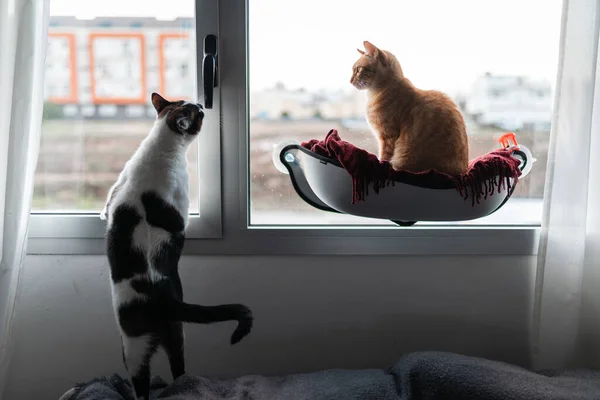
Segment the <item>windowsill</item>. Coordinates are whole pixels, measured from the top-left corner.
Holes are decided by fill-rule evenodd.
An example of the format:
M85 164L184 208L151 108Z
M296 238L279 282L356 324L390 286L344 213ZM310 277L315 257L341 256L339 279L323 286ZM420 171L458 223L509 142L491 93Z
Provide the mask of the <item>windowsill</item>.
M536 227L491 228L487 227L455 228L430 229L422 228L413 229L398 236L393 229L373 229L365 234L365 230L339 229L324 230L318 229L251 229L240 232L246 233L227 239L187 239L183 255L242 256L330 256L334 255L357 256L363 255L376 256L380 255L415 256L483 255L490 256L537 256L540 228ZM79 239L75 238L30 238L28 242L27 255L105 255L105 244L102 238Z
M400 227L386 220L364 219L350 216L318 211L301 213L287 212L257 212L253 214L254 224L246 229L238 227L242 224L225 224L222 238L188 237L184 254L189 255L536 255L542 211L542 199L529 199L513 198L497 212L479 220L440 224L421 222L411 227ZM27 254L55 254L89 255L105 253L103 233L104 223L93 213L82 219L64 217L62 224L60 220L42 222L41 216L33 215ZM80 228L86 225L87 234L82 230L77 234L56 235L58 226L65 230L69 224ZM294 221L303 225L288 225Z

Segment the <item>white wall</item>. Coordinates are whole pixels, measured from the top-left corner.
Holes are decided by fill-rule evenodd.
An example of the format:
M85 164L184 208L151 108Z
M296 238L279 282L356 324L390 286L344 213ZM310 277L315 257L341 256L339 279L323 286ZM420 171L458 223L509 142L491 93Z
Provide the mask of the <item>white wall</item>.
M387 368L405 352L420 350L444 350L492 358L523 365L528 365L529 319L532 299L535 257L185 257L180 265L186 301L208 303L243 302L252 308L255 316L255 330L237 346L227 344L235 323L207 326L187 325L187 347L188 373L227 377L243 374L280 374L329 368ZM107 264L103 256L28 256L24 267L15 318L12 364L3 400L40 399L57 398L76 382L115 372L123 373L119 341L111 308ZM162 353L154 372L170 380Z

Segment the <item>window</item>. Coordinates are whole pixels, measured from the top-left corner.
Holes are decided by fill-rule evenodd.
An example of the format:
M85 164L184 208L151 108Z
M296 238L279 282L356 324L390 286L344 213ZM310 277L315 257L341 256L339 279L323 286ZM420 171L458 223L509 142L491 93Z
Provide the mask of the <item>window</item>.
M170 97L195 97L203 95L198 60L202 60L204 35L215 32L219 38L219 85L215 92L215 112L207 116L198 144L189 154L193 207L190 211L198 225L186 250L199 253L238 254L459 254L530 254L535 251L535 237L541 217L545 171L559 45L561 0L503 1L370 1L367 9L378 18L366 18L364 2L343 0L317 1L230 0L225 8L216 0L171 1L167 4L116 0L96 4L94 14L113 21L110 28L98 28L88 20L77 20L77 42L95 34L90 54L77 54L77 60L90 59L88 76L92 77L91 94L80 93L80 119L46 119L35 187L33 238L45 239L50 222L68 216L84 222L86 227L53 236L96 239L93 252L101 252L103 226L97 215L103 205L105 194L127 159L154 122L148 94L158 90ZM520 142L528 146L538 160L532 172L520 183L510 202L491 216L473 221L443 224L422 222L410 229L400 228L387 221L327 213L311 207L296 194L288 177L277 170L272 161L273 147L283 142L322 139L331 128L337 129L343 138L375 154L377 145L364 120L365 93L357 91L347 82L364 39L396 53L407 76L421 88L439 89L451 95L460 106L468 126L471 159L498 147L497 136L507 131L515 131ZM126 40L131 54L130 62L139 66L131 79L120 66L124 59L115 43ZM66 0L51 0L51 10L58 15L77 13ZM99 104L115 105L114 116L98 116ZM96 77L100 61L111 71L108 77ZM46 250L46 242L34 240L34 249ZM61 31L69 30L68 20L61 19ZM543 86L545 96L529 95ZM140 26L130 30L135 17L140 17ZM53 229L67 232L69 224ZM47 107L60 106L48 101Z
M253 0L249 2L250 138L250 221L252 225L298 225L331 224L356 225L391 224L391 222L322 212L304 202L296 193L288 177L273 166L271 154L273 144L323 138L331 128L337 129L341 137L376 154L377 144L366 123L364 115L365 93L357 91L349 83L351 67L359 55L356 50L366 40L393 52L402 64L405 75L419 88L444 90L457 102L463 95L465 106L462 110L467 122L471 160L499 146L496 137L508 131L515 131L519 142L527 146L538 160L532 172L519 183L511 200L501 209L488 217L459 224L512 225L540 224L549 129L528 129L531 124L550 123L553 95L521 97L522 85L536 88L534 80L554 85L558 58L561 0L520 2L516 0L506 1L394 1L376 0L369 2L366 11L364 2L343 0L319 1L285 1ZM481 123L475 122L470 109L479 109ZM505 29L505 21L510 21L510 29Z
M195 38L195 0L173 0L167 3L110 0L86 5L63 0L51 0L49 38L46 62L44 112L39 160L36 171L32 211L31 237L82 237L99 238L103 237L104 223L97 215L103 207L107 193L126 162L154 124L156 114L150 103L150 94L156 90L171 99L198 97L195 82L197 52ZM207 124L203 132L204 138L211 143L202 148L191 146L188 155L190 182L190 237L218 237L220 233L220 180L213 178L212 172L220 170L218 131ZM189 45L184 54L174 57L176 63L187 62L188 68L185 84L177 85L171 80L164 80L156 71L172 54L156 51L159 35L168 34L187 38ZM197 182L210 172L207 179L218 190L201 193ZM209 31L197 33L203 36L212 29L210 24L202 24ZM213 118L215 128L219 123L217 113ZM57 63L66 64L68 68L58 68ZM211 217L200 218L201 213ZM206 152L211 157L201 157Z
M171 32L164 32L159 35L158 52L161 54L160 59L166 62L159 64L160 84L166 95L184 99L191 99L187 89L196 85L195 75L193 70L189 67L190 61L194 61L192 57L194 50L190 44L194 38L190 35Z

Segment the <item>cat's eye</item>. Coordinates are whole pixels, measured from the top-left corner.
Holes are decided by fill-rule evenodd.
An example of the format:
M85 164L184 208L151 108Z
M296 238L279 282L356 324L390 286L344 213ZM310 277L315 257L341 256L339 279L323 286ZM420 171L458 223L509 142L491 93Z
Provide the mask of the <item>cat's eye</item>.
M365 68L361 67L357 67L356 70L357 75L359 73L360 73L361 70Z

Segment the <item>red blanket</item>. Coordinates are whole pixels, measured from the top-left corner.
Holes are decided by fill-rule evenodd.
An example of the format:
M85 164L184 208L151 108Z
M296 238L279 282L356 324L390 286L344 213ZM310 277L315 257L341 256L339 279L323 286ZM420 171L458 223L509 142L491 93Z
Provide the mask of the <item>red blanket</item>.
M519 161L511 156L511 151L503 149L493 151L471 161L467 172L458 178L433 170L421 172L395 171L387 161L379 161L377 156L357 147L350 143L342 140L336 129L331 129L324 139L320 141L316 139L301 143L301 146L318 154L337 161L352 176L353 184L353 204L363 200L368 193L368 188L371 183L376 194L379 190L395 182L399 182L428 188L441 189L456 188L467 200L470 188L475 195L472 199L473 205L506 187L510 194L511 184L510 179L514 179L515 185L521 173L519 169Z

